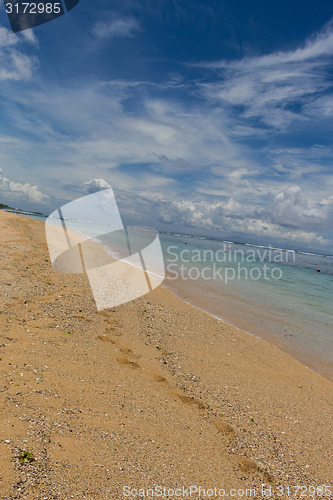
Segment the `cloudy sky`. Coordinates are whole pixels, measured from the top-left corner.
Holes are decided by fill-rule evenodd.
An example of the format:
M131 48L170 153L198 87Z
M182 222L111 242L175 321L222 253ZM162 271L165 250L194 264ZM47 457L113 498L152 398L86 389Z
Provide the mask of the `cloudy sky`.
M51 22L15 35L10 30L9 22L2 2L0 15L0 202L48 214L60 205L98 189L110 186L114 188L124 223L146 225L162 230L206 235L297 248L306 248L333 253L333 10L331 1L312 2L225 0L125 0L121 2L110 0L81 1L71 12Z

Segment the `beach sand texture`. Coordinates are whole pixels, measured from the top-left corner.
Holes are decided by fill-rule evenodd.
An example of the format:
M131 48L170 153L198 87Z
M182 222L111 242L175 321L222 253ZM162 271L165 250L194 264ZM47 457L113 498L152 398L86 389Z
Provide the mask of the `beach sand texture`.
M288 486L332 484L333 383L311 371L278 348L245 333L190 306L162 287L139 299L110 310L97 312L87 277L82 274L62 274L52 269L47 250L43 223L0 211L1 255L0 374L1 378L0 409L0 497L30 499L80 498L103 499L123 498L123 487L146 488L160 485L171 488L194 485L210 488L238 489L256 488L259 493L263 482L274 490L280 485ZM35 459L30 463L21 463L19 458L25 450Z

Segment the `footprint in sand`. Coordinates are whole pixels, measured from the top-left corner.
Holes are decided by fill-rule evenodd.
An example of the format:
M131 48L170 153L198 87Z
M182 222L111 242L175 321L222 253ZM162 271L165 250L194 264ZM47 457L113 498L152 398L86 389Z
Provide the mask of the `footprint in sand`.
M124 357L122 358L117 358L118 363L122 365L127 366L133 369L137 369L140 368L139 364L135 361L130 360Z
M120 350L124 355L137 359L139 359L141 356L134 354L132 350L129 348L124 347L120 348Z
M185 404L190 405L194 405L198 407L198 408L202 410L205 409L205 405L201 402L195 399L194 397L183 394L179 395L178 394L179 399Z
M220 418L217 418L212 421L219 433L223 436L225 436L233 440L235 437L235 431L233 427L226 422L224 421Z
M97 314L100 316L104 317L106 321L108 324L117 326L119 325L119 321L117 319L110 317L110 313L109 313L105 311L99 311Z
M153 377L153 379L157 382L166 386L169 386L169 384L166 378L161 375L157 374L154 374Z
M102 341L102 342L106 342L111 344L115 344L115 340L112 339L109 335L105 334L102 334L98 336L98 339Z
M124 355L116 359L121 365L127 366L133 369L137 369L140 368L138 362L131 359L130 358L138 359L140 356L135 355L131 349L123 345L120 349L120 352Z
M118 336L122 336L121 335L118 331L117 333L116 331L120 325L119 321L117 319L113 318L112 319L106 311L100 311L97 313L99 316L103 316L107 324L107 328L105 330L106 333L110 332L108 333L114 332L114 335Z
M247 457L240 455L235 457L235 463L242 473L243 473L244 477L254 476L259 477L264 481L268 483L274 483L274 477L268 472L261 469L254 460L250 459Z

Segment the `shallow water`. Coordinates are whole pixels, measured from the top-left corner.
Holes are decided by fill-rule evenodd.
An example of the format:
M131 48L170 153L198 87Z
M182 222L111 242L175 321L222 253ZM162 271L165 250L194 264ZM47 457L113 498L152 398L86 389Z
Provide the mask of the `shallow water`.
M168 234L160 234L165 258L167 271L166 286L187 301L244 330L275 344L318 372L333 379L333 312L332 308L333 288L333 260L331 256L318 255L245 245L208 239ZM225 254L225 262L220 262ZM213 250L212 254L205 250ZM183 266L182 273L179 266ZM179 258L176 262L176 254Z
M190 303L250 333L275 344L301 361L311 368L333 380L333 256L235 243L168 233L159 233L165 262L166 272L165 286ZM145 247L155 235L146 230L136 230L135 235L135 250ZM97 229L84 221L72 221L71 229L93 237ZM115 257L122 250L117 247L115 236L111 233L102 238L102 242ZM107 232L108 228L103 226L96 232ZM44 221L43 217L33 217Z

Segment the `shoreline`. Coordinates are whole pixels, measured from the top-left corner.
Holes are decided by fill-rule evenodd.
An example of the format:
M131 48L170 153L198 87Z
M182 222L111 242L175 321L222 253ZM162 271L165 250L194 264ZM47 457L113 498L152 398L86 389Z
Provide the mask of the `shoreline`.
M333 382L333 375L331 378L327 375L318 371L314 368L308 365L289 352L280 345L279 345L272 340L267 340L262 337L258 334L251 333L251 332L239 327L235 324L213 313L202 307L198 306L194 304L182 297L175 291L167 287L163 283L162 285L163 287L189 306L207 314L213 318L226 324L236 329L240 332L244 333L264 342L268 344L276 347L282 352L289 355L294 359L302 363L306 369L308 369L332 382Z
M302 355L296 351L288 350L288 347L280 343L272 337L266 339L261 333L254 333L242 327L227 319L217 315L207 309L192 302L181 296L181 292L178 292L169 287L163 282L162 286L177 297L182 301L190 306L195 308L218 320L223 322L244 333L276 347L282 352L283 352L304 365L309 370L325 378L331 382L333 382L333 371L332 373L333 364L325 362L326 368L321 371L313 364L306 362L305 357L309 360L314 358L318 360L316 364L323 361L310 354Z
M333 363L325 361L311 353L308 352L304 353L281 342L281 340L272 335L265 337L265 327L254 325L256 332L248 330L243 324L237 325L237 320L227 319L219 315L200 305L195 303L195 297L193 301L187 300L182 295L183 290L187 292L186 287L182 290L182 286L180 286L178 291L166 284L166 278L162 283L162 285L165 289L174 294L185 303L204 312L218 320L224 322L237 329L245 333L261 340L275 346L283 352L291 356L296 360L300 362L308 369L324 377L333 383ZM110 249L97 239L91 239L102 247L108 254ZM80 232L76 232L79 238L87 238L84 234ZM235 299L232 294L227 294L228 298L232 301ZM320 364L325 367L320 370L317 366ZM280 250L296 252L294 250L282 249L277 249ZM255 246L251 244L243 244L246 246ZM73 231L74 241L75 239L75 235ZM25 215L17 213L17 215ZM35 221L39 219L31 219ZM267 249L271 247L263 247ZM183 235L189 237L189 235ZM328 257L330 256L322 255Z
M85 275L62 274L52 270L45 244L44 224L29 218L0 214L0 223L3 235L0 250L3 264L1 274L2 285L0 322L1 344L0 441L0 492L8 498L41 499L50 494L65 499L75 495L87 498L121 498L124 485L148 487L158 484L169 487L196 485L229 488L259 487L263 483L272 486L332 484L331 459L333 422L332 409L332 382L312 371L274 345L236 328L187 303L163 287L129 303L97 313ZM35 461L26 466L20 463L19 456L25 450L31 452Z

